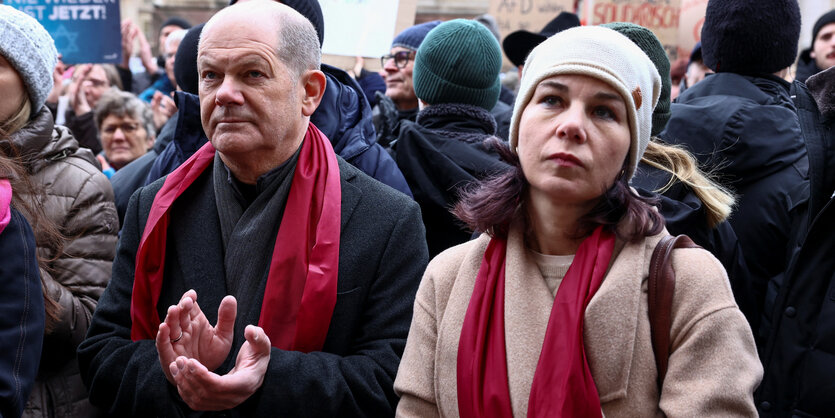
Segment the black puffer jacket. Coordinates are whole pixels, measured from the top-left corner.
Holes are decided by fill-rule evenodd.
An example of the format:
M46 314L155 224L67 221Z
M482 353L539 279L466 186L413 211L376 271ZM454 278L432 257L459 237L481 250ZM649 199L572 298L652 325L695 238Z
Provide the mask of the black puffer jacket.
M722 183L738 193L738 208L729 220L738 237L748 269L747 279L751 284L745 286L755 293L754 297L768 318L773 303L774 289L778 288L787 265L787 247L797 202L792 201L792 193L800 184L807 182L808 160L795 107L789 96L789 84L775 76L751 77L728 73L719 73L708 77L682 94L672 106L672 117L660 137L669 143L685 145L697 158L702 167L717 172ZM772 297L765 297L770 286Z
M459 104L439 104L426 107L418 115L416 123L406 120L401 122L400 133L393 145L396 162L405 176L410 188L421 208L431 258L449 247L468 241L472 235L448 210L457 202L459 190L468 184L498 170L506 168L495 151L482 143L496 133L496 122L488 111L474 106Z
M763 381L756 394L757 406L762 417L803 416L831 416L835 408L833 377L835 373L835 236L835 140L835 98L835 69L830 69L816 77L829 76L821 84L809 82L810 93L802 83L796 82L793 87L809 154L810 168L810 183L807 192L806 216L796 224L796 236L792 241L796 248L783 284L779 290L766 346L761 352L765 371Z
M750 288L751 283L747 279L747 268L737 236L729 222L720 223L709 229L705 205L690 187L676 180L667 188L672 176L667 172L641 162L630 184L643 196L658 199L658 209L664 218L667 230L672 235L687 234L695 243L711 253L720 261L727 272L736 301L752 328L757 329L760 319L757 301L753 294L755 290Z

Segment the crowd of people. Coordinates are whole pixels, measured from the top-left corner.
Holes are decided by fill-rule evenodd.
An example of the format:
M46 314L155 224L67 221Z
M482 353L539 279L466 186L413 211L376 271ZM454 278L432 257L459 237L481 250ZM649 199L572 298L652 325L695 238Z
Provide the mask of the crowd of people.
M672 62L653 31L629 22L584 27L575 13L561 12L540 31L517 30L502 39L493 16L418 23L396 35L378 73L358 66L347 71L323 63L324 17L316 0L236 0L196 26L175 15L161 24L156 56L145 34L130 20L122 22L122 62L65 64L46 30L33 17L0 4L0 228L0 417L189 416L616 417L625 416L830 416L835 407L831 394L835 347L835 9L817 19L809 48L799 53L800 9L796 0L710 0L699 43L686 60ZM503 55L516 67L503 75ZM131 70L131 56L144 68Z

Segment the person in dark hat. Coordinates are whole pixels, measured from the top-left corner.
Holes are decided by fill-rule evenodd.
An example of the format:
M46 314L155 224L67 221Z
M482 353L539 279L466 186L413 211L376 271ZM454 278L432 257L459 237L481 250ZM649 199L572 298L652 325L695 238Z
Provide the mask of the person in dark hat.
M732 211L735 198L729 190L714 181L697 166L695 158L686 151L666 144L656 136L665 129L670 116L672 83L671 76L671 65L664 47L652 31L642 26L626 22L614 22L600 25L614 30L628 37L650 58L660 75L662 84L657 105L653 111L650 143L630 184L641 194L658 199L658 210L665 219L666 228L673 235L686 234L697 244L714 255L725 267L736 300L742 312L748 316L750 324L759 319L749 317L759 315L751 313L750 293L746 287L747 269L739 249L738 238L727 220Z
M553 19L539 32L535 33L525 30L518 30L509 34L502 43L505 54L514 66L518 68L520 79L522 68L530 51L549 37L566 29L581 25L577 14L566 12L562 12Z
M157 63L158 67L163 68L165 65L165 47L168 36L176 31L185 29L186 30L190 29L192 25L186 20L176 15L165 20L160 27L158 42L159 53L157 59Z
M796 57L800 26L800 12L797 0L711 0L708 4L701 36L703 62L715 72L680 95L671 108L671 118L660 136L666 142L683 146L696 156L701 166L714 171L722 185L737 192L737 206L729 221L737 235L749 273L747 278L755 305L749 316L762 316L760 328L767 329L775 318L770 316L787 263L787 243L798 215L793 190L807 183L808 158L801 127L790 92L791 85L783 78Z
M418 99L414 92L413 79L413 73L415 53L429 32L442 22L437 20L416 25L406 29L395 37L392 42L389 54L381 57L382 70L381 74L386 84L385 94L377 94L377 103L373 111L373 117L378 143L384 147L389 148L391 142L396 139L399 133L399 123L404 120L414 121L418 112Z
M455 19L441 24L431 31L419 48L414 63L414 91L423 105L414 122L406 120L401 122L400 134L393 145L395 160L405 176L416 200L420 205L431 258L449 247L468 241L473 235L448 210L458 202L459 192L468 185L506 167L495 150L484 145L484 141L496 135L497 124L490 112L498 101L500 87L499 74L502 63L501 51L498 42L487 28L473 20Z
M704 79L708 74L712 74L713 70L706 66L703 60L701 42L698 42L692 50L687 64L686 71L681 84L679 94L683 93L687 89L693 86Z
M831 67L835 66L835 8L820 17L816 22L813 28L812 39L812 45L808 48L802 51L798 59L797 68L796 79L802 82L806 82L809 77Z

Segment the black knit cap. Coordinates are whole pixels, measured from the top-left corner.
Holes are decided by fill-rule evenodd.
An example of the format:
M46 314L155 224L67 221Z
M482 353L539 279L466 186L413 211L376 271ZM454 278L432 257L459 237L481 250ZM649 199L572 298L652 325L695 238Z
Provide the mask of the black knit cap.
M304 16L312 23L316 30L321 48L324 37L324 19L320 4L317 0L277 0L278 2L286 5L292 8ZM230 0L229 6L235 4L238 0Z
M175 59L174 70L175 79L177 84L183 91L197 95L198 93L198 84L199 80L197 66L197 58L199 38L204 24L200 24L190 29L182 40L177 50Z
M523 65L529 53L538 45L551 36L564 30L574 27L580 26L580 21L576 14L568 12L562 12L549 22L539 33L535 33L524 30L519 30L512 33L507 36L502 43L503 50L510 61L517 67Z
M160 31L164 27L172 25L180 27L182 29L187 29L191 28L191 24L183 18L174 16L176 17L171 17L164 21L160 27Z
M813 44L820 30L826 25L831 23L835 23L835 10L832 10L827 13L821 16L816 22L813 28L812 43Z
M792 65L797 55L797 46L801 26L799 6L797 0L710 0L707 6L705 20L701 34L702 51L704 64L716 72L730 72L748 75L772 74Z

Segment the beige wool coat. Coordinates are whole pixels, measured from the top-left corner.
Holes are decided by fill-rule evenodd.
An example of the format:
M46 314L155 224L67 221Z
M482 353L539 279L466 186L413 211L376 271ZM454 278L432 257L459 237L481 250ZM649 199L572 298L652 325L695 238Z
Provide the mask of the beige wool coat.
M667 232L632 244L617 242L612 263L602 284L585 311L584 338L586 354L600 398L602 410L606 417L650 417L665 414L669 417L757 416L752 396L763 374L750 328L735 302L723 267L710 253L701 249L676 249L672 259L677 278L672 310L671 347L668 370L660 396L656 381L657 374L651 341L647 302L647 279L651 254L656 244ZM397 412L399 417L458 417L456 362L460 333L474 284L489 238L484 235L478 239L452 248L435 257L428 266L416 297L413 321L395 383L395 390L401 397ZM505 328L510 398L514 417L526 417L530 389L554 299L536 265L525 248L521 229L518 223L509 232L506 263Z

